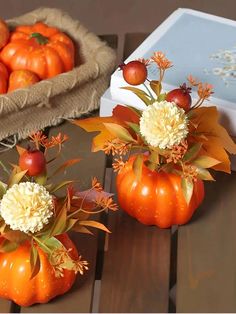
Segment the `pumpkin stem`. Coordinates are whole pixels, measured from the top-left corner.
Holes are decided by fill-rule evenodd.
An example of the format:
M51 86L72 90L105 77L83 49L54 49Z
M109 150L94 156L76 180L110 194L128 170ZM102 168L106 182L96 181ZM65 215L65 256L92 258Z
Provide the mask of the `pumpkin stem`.
M40 33L35 32L37 33L32 33L30 36L30 38L35 38L38 44L43 45L47 44L49 40L48 38L44 36Z

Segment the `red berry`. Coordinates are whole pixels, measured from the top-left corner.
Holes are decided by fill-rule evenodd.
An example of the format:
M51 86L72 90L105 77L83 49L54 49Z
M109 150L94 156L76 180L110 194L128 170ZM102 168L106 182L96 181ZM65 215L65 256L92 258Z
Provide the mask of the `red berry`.
M27 174L30 176L37 176L41 174L45 171L46 167L46 160L44 154L39 150L26 150L25 152L20 155L19 161L19 165L22 171L23 170L28 170Z
M185 82L180 88L176 89L173 90L168 93L166 97L166 101L171 102L173 102L181 108L182 108L186 111L188 111L190 109L192 101L190 94L191 92L191 88L186 86Z
M121 70L123 71L123 75L124 79L128 84L133 85L139 85L143 83L144 83L147 78L147 70L146 65L139 61L132 61L127 64L124 64L120 66Z

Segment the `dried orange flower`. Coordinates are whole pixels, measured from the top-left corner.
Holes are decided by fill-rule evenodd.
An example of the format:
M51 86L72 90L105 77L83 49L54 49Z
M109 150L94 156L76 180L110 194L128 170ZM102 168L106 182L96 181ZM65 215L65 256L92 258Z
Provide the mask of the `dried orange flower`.
M185 163L182 167L183 173L182 177L186 179L189 179L195 182L197 181L197 174L198 176L197 168L193 165L185 165Z
M155 62L160 69L165 70L171 67L172 67L172 62L167 59L164 53L163 53L159 51L158 52L154 52L154 54L151 58L151 60Z
M150 62L150 59L139 58L136 60L142 63L146 66L148 66Z
M187 78L188 82L193 86L197 86L201 83L199 82L198 82L196 78L195 78L191 75L190 74Z
M126 163L127 162L125 162L121 159L119 159L115 158L113 163L112 164L112 165L114 172L120 172L124 167Z
M118 207L116 203L114 203L112 197L107 197L103 195L99 195L96 197L95 204L98 206L104 209L105 211L105 209L109 209L115 211L119 208Z
M131 147L131 144L124 143L117 138L111 140L109 140L105 143L102 150L106 153L104 154L112 154L113 156L117 154L118 155L123 155L127 154Z
M178 145L174 145L171 150L166 153L165 158L166 156L166 161L167 163L171 163L172 162L176 164L179 160L181 160L187 151L188 147L188 145L186 141L184 140Z
M63 277L64 275L64 269L74 271L76 275L79 272L82 276L84 272L84 270L88 270L88 262L86 261L82 261L80 255L77 260L73 260L70 256L69 254L72 249L66 250L67 249L63 246L62 246L55 250L54 250L50 256L50 261L54 269L56 278L57 277Z
M50 148L55 146L60 145L70 138L66 135L62 135L60 132L56 137L52 136L51 139L44 142L44 147L46 148Z
M46 135L44 135L42 131L39 131L29 136L31 142L34 142L36 145L37 146L39 145L44 146L44 143L47 139Z
M213 86L207 83L199 83L198 86L198 91L197 91L200 98L206 100L213 94Z
M92 188L96 190L98 192L104 191L103 190L102 185L98 181L96 177L95 176L92 180Z

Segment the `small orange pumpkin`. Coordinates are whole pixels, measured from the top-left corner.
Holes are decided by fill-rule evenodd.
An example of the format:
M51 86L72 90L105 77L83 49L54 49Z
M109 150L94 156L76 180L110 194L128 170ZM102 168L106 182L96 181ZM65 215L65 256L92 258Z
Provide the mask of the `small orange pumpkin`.
M188 222L196 209L201 203L204 197L204 186L202 180L197 180L194 184L194 188L192 197L188 206L184 197L181 186L181 176L171 173L151 171L143 162L141 179L139 181L135 175L132 168L135 157L131 156L123 169L119 173L116 181L118 201L122 209L142 223L149 225L156 225L162 228L167 228L176 224L181 225Z
M4 47L7 43L9 39L10 34L7 24L2 20L0 20L0 49Z
M64 277L56 277L52 266L49 262L45 253L40 249L38 249L41 263L41 267L39 272L35 277L30 280L31 273L30 258L30 244L26 241L14 251L6 253L0 253L0 297L13 300L16 303L21 306L29 306L35 303L46 303L51 299L68 291L74 283L76 276L74 272L70 270L64 270ZM71 258L76 259L78 258L78 253L75 246L66 233L61 235L57 236L58 240L69 250Z
M3 94L7 92L8 81L8 77L9 77L8 71L5 65L1 62L0 63L0 94Z
M9 43L2 49L0 56L1 60L8 66L11 71L24 69L29 70L35 73L42 79L50 78L63 72L70 71L74 66L74 45L71 39L65 34L56 28L48 26L43 23L39 22L35 24L27 26L18 26L11 34Z
M9 81L8 92L10 92L20 88L25 88L30 86L40 81L39 77L36 74L31 71L27 70L17 70L10 73Z

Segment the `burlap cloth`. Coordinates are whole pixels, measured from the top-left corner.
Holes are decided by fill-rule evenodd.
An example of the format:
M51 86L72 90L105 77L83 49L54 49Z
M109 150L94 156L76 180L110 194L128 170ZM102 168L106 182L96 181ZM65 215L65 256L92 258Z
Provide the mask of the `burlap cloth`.
M83 64L76 67L71 71L59 75L50 79L42 81L25 89L20 89L0 96L0 140L17 133L18 139L23 139L33 132L48 126L56 125L64 119L78 117L83 114L98 108L100 97L108 86L111 73L115 65L115 55L114 51L77 21L72 19L68 14L58 9L44 8L40 8L31 12L16 18L10 19L7 22L11 29L20 24L31 24L40 21L59 28L70 36L76 45L78 50L76 54L76 65L83 59Z

